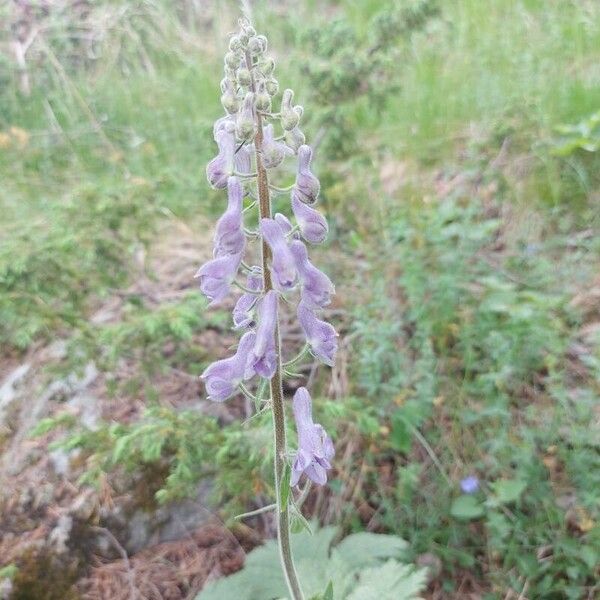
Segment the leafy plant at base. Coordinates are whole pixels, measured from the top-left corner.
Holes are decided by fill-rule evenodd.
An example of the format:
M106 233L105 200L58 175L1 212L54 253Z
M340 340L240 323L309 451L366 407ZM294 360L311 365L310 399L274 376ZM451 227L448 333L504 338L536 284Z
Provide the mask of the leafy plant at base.
M302 532L292 536L292 543L297 567L307 594L312 599L324 600L328 597L334 600L415 600L426 585L426 571L417 569L400 561L406 552L406 542L396 536L368 533L364 532L348 536L338 543L332 544L337 532L336 528L330 527L319 529L313 528L313 533ZM262 600L266 598L286 598L286 588L283 576L271 567L278 554L276 542L270 541L249 553L243 570L227 578L208 584L195 600L220 600L224 598L234 598L238 600Z

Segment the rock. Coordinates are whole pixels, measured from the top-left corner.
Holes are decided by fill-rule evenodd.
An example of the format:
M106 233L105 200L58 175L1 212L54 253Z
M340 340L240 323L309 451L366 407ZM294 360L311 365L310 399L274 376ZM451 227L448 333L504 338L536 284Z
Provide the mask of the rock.
M82 393L74 396L66 402L67 406L76 410L78 414L79 420L83 426L93 431L97 431L100 425L101 415L101 411L98 399L91 395Z
M29 371L31 367L31 363L24 363L12 371L4 380L0 386L0 426L4 423L5 415L10 405L18 395L18 387Z
M69 551L68 543L73 525L73 518L69 515L64 514L60 516L56 525L49 535L49 544L57 555L66 555Z
M170 503L153 510L137 509L127 521L126 539L124 545L128 552L133 554L148 546L156 544L185 538L193 531L206 522L210 515L206 508L206 500L210 487L209 482L203 482L198 489L196 500L192 499Z

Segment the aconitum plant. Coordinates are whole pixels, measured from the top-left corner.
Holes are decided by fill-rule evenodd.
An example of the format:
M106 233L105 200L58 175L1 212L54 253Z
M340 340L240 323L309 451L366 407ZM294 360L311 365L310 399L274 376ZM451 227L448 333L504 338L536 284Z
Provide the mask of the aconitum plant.
M303 599L290 548L290 508L296 508L290 488L296 488L303 479L308 480L301 497L311 483L325 485L334 454L332 441L323 428L313 420L311 396L306 388L300 387L293 396L292 408L298 436L298 449L289 450L286 439L286 404L283 393L282 378L288 368L309 352L326 365L334 365L338 337L333 326L320 318L319 312L330 303L334 288L331 280L310 261L306 244L321 244L328 235L328 225L322 214L314 208L320 192L319 180L311 171L312 150L299 126L304 108L293 104L294 94L291 89L283 90L279 112L272 109L280 87L273 74L275 62L267 53L267 39L255 31L248 21L241 20L238 32L231 37L225 60L221 101L226 114L215 122L213 133L219 152L207 165L207 178L212 187L227 191L227 207L215 227L213 258L197 272L201 290L213 304L220 302L236 287L242 291L233 310L233 328L244 331L234 354L209 366L202 375L209 399L220 403L241 392L254 400L258 409L272 411L274 439L275 511L281 560L291 598ZM307 343L300 354L284 362L279 316L282 302L293 306ZM285 177L285 160L296 162L295 182L288 188L275 186L271 181L277 173ZM248 264L249 256L260 255L260 265ZM262 399L266 387L271 391L268 399ZM274 203L284 211L273 214Z

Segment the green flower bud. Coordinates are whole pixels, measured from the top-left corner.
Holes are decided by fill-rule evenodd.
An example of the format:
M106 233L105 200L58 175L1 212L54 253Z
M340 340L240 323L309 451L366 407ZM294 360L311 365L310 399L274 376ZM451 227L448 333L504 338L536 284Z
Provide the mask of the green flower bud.
M241 140L250 141L254 136L256 132L255 109L255 96L253 92L248 92L243 101L241 109L239 111L236 122L236 135Z
M252 56L257 56L265 52L267 48L267 37L260 35L262 36L255 36L250 38L248 42L248 50Z
M271 112L271 97L266 90L265 84L264 80L259 83L259 86L256 97L256 108L263 112Z
M251 85L252 80L250 71L244 66L239 68L237 72L237 81L240 86L244 86L246 87Z
M239 107L239 101L236 94L235 89L233 82L229 79L226 78L221 81L221 88L222 92L221 101L223 108L230 114L238 112Z
M284 130L288 131L291 130L298 125L301 116L297 113L292 106L292 102L294 94L291 89L286 89L283 94L281 105L281 124Z
M267 94L263 95L257 95L256 106L259 111L269 113L272 107L271 102L271 97Z
M275 67L275 63L272 57L265 57L260 60L258 64L258 70L266 77L270 77L273 72Z
M229 51L225 56L225 65L231 69L235 69L239 66L241 57L239 53Z
M230 40L229 45L230 51L235 52L239 52L243 49L243 45L241 40L239 36L237 35L233 35Z
M237 78L236 71L235 69L232 69L226 66L224 68L224 72L226 79L231 80L229 81L235 82Z
M279 90L279 86L278 81L274 78L272 78L266 81L266 90L269 94L272 97L276 95L277 94Z
M298 126L295 126L292 130L284 132L284 140L287 146L297 153L300 146L304 145L305 141L305 136Z

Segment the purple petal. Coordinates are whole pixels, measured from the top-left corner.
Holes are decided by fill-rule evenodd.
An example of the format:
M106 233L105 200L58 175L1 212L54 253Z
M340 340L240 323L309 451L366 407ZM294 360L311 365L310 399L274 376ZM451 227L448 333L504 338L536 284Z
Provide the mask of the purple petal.
M216 143L218 141L217 136L218 132L225 129L225 130L229 129L233 125L234 127L234 121L232 115L226 115L216 120L213 126L213 137Z
M302 285L301 297L307 307L314 309L326 307L331 301L331 297L335 292L334 286L330 279L309 261L306 246L300 241L291 241L290 249L296 261L296 265Z
M200 288L206 297L211 301L211 305L221 300L228 295L232 283L237 273L242 257L242 253L235 255L227 255L215 258L203 265L194 276L200 280Z
M212 187L222 189L227 186L228 177L233 174L235 143L235 135L225 123L215 134L216 139L219 149L219 154L209 162L206 168L207 179Z
M293 401L293 410L298 436L298 450L292 466L291 486L296 485L302 473L306 474L311 480L320 485L326 483L327 479L326 470L332 467L329 461L333 456L333 444L321 425L314 423L312 417L312 401L306 388L302 387L296 391Z
M307 145L302 145L298 150L298 168L295 185L294 184L293 192L300 201L306 204L314 204L317 200L320 189L320 185L319 181L310 170L310 165L312 157L312 149Z
M272 255L271 270L275 286L281 291L287 291L293 288L297 281L297 275L294 257L289 248L283 232L279 224L274 219L266 218L262 218L260 225L260 231L271 250Z
M262 286L262 276L259 269L255 267L252 272L247 275L246 287L250 290L257 292L255 293L245 292L238 300L233 310L233 319L235 328L246 328L254 325L253 311L259 296L258 294Z
M217 223L214 239L214 257L223 256L229 254L239 254L243 252L245 245L245 237L243 229L242 215L243 201L243 188L237 177L231 176L228 180L228 205L227 209Z
M256 373L262 377L270 379L274 375L277 365L277 356L275 348L275 335L277 320L277 313L278 297L276 291L270 290L261 301L258 309L259 315L255 344L251 352L248 360L248 364Z
M328 323L317 318L314 313L303 300L298 305L297 315L312 353L324 363L330 366L334 365L337 348L337 334L332 326Z
M288 235L293 229L293 225L287 217L281 213L276 213L274 216L274 220L278 223L284 235Z
M326 220L320 213L303 202L294 188L291 201L292 209L302 235L308 242L317 244L322 242L326 239L328 232L328 225Z
M239 385L248 374L246 367L247 355L254 343L256 336L254 332L247 332L240 340L237 351L234 356L214 362L202 373L201 377L204 381L209 399L215 401L224 401L233 395L236 391Z

